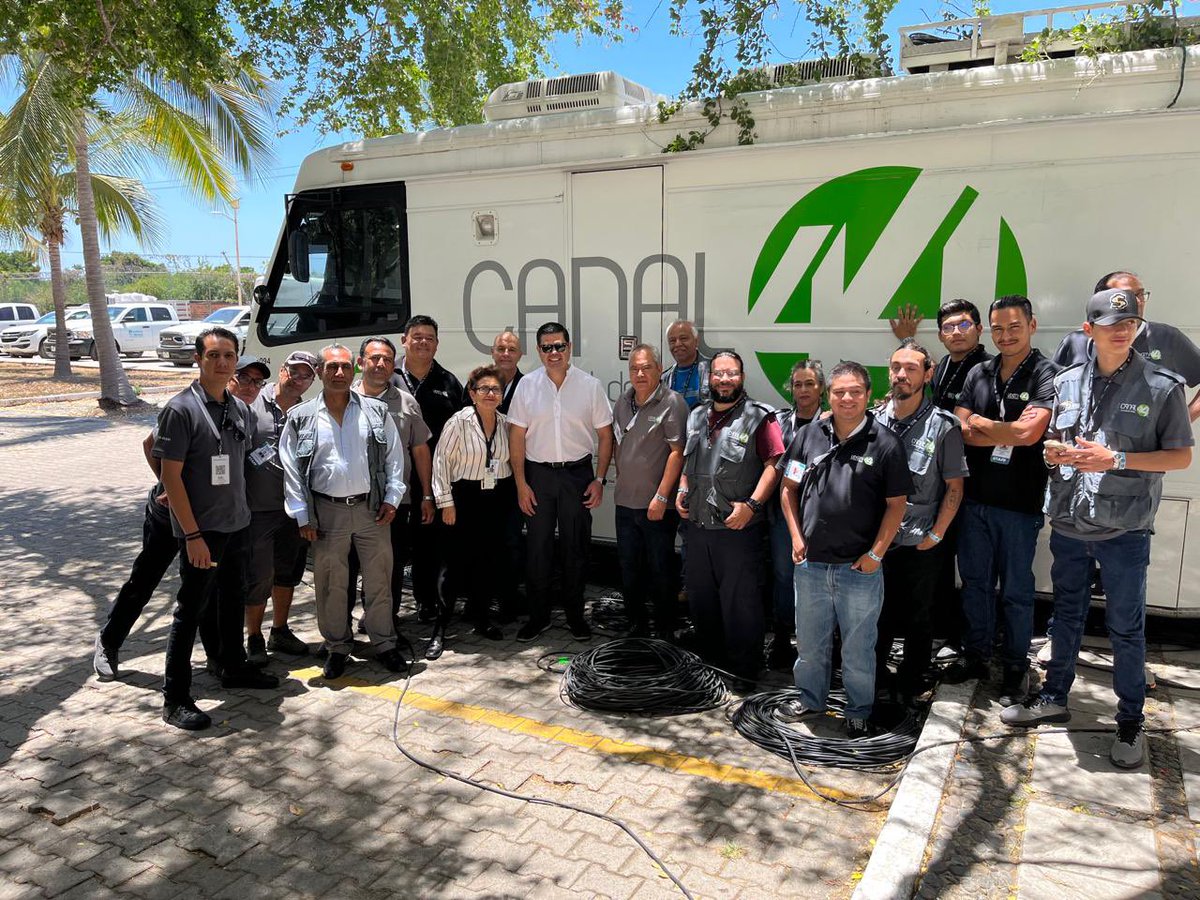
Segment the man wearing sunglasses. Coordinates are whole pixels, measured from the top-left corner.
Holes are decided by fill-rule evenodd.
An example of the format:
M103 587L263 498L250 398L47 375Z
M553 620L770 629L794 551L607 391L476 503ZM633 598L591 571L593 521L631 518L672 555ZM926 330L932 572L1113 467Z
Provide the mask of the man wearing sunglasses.
M977 365L992 358L981 343L982 328L980 311L973 302L963 299L953 299L941 305L937 313L938 337L948 353L938 362L931 383L934 405L949 412L953 412L967 377Z
M575 640L588 641L592 633L584 618L584 577L591 532L591 510L600 505L613 448L613 413L601 381L570 364L572 347L567 326L551 321L542 325L536 333L538 353L544 367L525 376L518 385L508 414L511 463L517 487L518 503L528 522L526 579L531 616L516 637L521 642L533 641L549 626L551 603L550 588L557 528L563 570L562 593L569 628ZM592 470L592 453L598 447L597 472Z
M246 470L247 494L251 511L249 583L245 599L245 615L247 654L252 665L266 665L268 651L300 656L308 654L308 646L289 629L288 620L295 587L301 581L307 560L308 542L302 539L296 521L287 515L284 508L284 471L278 455L278 446L288 411L299 402L316 379L317 357L300 349L290 354L279 368L277 383L265 386L250 404L250 411L256 419L256 431ZM262 627L268 598L272 604L272 623L269 639L263 638Z

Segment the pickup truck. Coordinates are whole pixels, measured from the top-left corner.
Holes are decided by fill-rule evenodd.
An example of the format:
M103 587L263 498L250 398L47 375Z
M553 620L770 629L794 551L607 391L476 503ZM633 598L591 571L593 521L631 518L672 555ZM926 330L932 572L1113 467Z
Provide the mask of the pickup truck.
M126 356L135 357L157 348L162 330L178 322L178 317L172 305L158 303L115 304L107 307L118 352ZM69 352L71 360L79 359L86 355L95 360L99 358L93 335L92 318L87 318L71 322L68 332ZM55 353L55 337L52 331L45 342L45 351L51 358Z
M30 357L37 355L48 358L45 345L49 335L55 328L55 312L49 312L34 321L6 328L0 332L0 351L9 355ZM86 306L68 308L65 312L65 320L69 324L86 318L90 315Z
M202 320L185 322L163 329L160 334L157 355L160 360L169 361L176 366L187 367L193 364L195 338L204 330L214 326L224 327L236 334L240 341L244 342L250 323L252 309L248 306L230 306L215 310Z

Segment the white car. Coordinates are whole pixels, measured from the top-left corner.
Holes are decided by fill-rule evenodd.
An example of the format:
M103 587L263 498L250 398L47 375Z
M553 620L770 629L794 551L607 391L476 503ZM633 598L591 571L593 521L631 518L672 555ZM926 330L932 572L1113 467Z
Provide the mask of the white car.
M173 306L160 303L132 303L108 306L107 310L119 354L136 357L157 348L160 334L164 328L178 323L178 317ZM74 321L68 331L68 339L71 359L79 359L86 354L94 360L99 358L94 339L94 331L91 317ZM55 343L54 336L52 332L44 343L45 350L51 357L55 354Z
M169 361L177 366L185 367L193 365L194 343L196 338L203 330L215 326L222 326L238 335L239 341L244 342L250 322L251 308L247 306L230 306L215 310L202 320L185 322L166 328L160 333L157 355L160 360Z
M45 343L49 335L55 329L55 313L51 311L34 321L6 328L0 332L0 352L13 356L31 357L37 355L48 359L51 355L46 350ZM70 322L88 318L89 314L87 307L73 307L65 310L65 321Z

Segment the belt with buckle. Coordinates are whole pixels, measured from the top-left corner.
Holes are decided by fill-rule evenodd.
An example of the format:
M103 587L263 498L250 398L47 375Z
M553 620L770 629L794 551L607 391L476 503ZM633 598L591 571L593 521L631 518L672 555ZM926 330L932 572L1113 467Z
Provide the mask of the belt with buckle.
M534 464L554 469L562 469L585 465L590 465L592 458L590 455L577 460L565 462L547 462L529 461Z
M348 506L353 506L368 500L369 494L367 493L342 497L337 497L313 491L313 496L336 504Z

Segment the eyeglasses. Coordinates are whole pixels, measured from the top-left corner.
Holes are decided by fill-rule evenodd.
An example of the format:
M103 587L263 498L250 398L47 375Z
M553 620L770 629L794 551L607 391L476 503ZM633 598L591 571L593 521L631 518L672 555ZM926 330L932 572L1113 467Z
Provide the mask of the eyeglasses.
M241 386L253 386L259 390L266 384L266 378L256 378L244 373L240 373L236 375L236 379Z
M303 381L312 380L315 376L313 370L306 366L295 366L288 367L287 371L290 379L298 381Z
M502 387L491 385L480 385L472 389L477 394L488 396L500 396L504 392Z
M539 348L541 352L546 354L555 353L563 353L568 349L569 343L560 341L560 342L545 344L540 344Z
M714 371L711 374L711 379L715 381L734 381L739 379L743 376L741 372Z
M944 323L940 329L941 333L945 335L950 335L956 332L965 333L975 328L975 323L968 319L953 323Z
M1137 291L1133 293L1138 300L1146 301L1150 299L1151 295L1151 291L1147 289Z
M437 336L410 335L405 338L406 343L413 344L432 344L438 342Z

